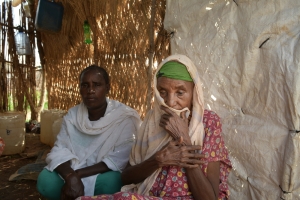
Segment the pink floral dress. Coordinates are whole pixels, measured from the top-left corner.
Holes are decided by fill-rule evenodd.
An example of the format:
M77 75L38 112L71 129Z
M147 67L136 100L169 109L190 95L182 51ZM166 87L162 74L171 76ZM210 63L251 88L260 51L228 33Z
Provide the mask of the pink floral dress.
M149 196L145 196L133 193L123 192L119 192L112 195L101 195L90 197L81 197L78 199L85 200L99 199L110 200L189 200L193 199L192 193L189 190L185 169L177 166L164 166L161 171L157 177L155 182L149 192ZM205 132L204 144L203 148L202 153L206 155L206 163L201 166L202 171L206 176L207 172L207 167L209 162L220 161L220 178L219 193L218 200L225 200L229 198L229 191L227 181L228 176L231 169L231 165L230 161L228 157L228 153L225 147L223 139L221 135L222 130L221 126L220 119L217 114L211 111L205 110L203 120Z

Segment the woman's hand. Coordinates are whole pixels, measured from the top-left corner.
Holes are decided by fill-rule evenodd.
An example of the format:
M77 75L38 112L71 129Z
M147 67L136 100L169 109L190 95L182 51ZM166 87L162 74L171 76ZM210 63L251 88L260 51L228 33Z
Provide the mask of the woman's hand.
M185 146L181 145L183 140L181 136L179 140L180 141L171 141L164 147L159 151L156 153L155 157L158 162L160 167L165 166L173 165L181 167L190 168L195 168L204 163L205 162L199 159L204 158L205 158L205 155L198 153L198 150L200 150L203 148L199 145L189 145Z
M161 109L166 112L166 113L161 116L161 118L159 126L160 126L166 130L174 139L174 140L178 140L181 136L183 139L183 145L192 145L191 142L189 135L189 125L188 120L186 117L186 113L187 111L182 112L180 115L180 118L178 115L168 108L164 106L161 106Z
M74 172L72 173L66 177L64 186L63 187L61 193L61 200L73 200L77 198L77 197L84 196L84 186L81 180L81 179L76 172Z
M84 186L78 173L75 172L70 166L70 161L66 161L66 162L61 164L55 168L55 171L60 174L60 175L65 181L65 183L61 191L61 200L73 200L80 196L83 196L84 194Z

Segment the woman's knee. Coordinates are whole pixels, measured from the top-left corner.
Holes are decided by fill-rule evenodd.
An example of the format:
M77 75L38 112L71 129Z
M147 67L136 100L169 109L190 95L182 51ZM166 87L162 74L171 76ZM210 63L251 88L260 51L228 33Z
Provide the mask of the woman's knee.
M40 194L48 199L59 199L60 197L61 189L64 184L64 182L56 172L51 172L46 169L43 169L41 173L39 175L37 181L37 189Z
M122 187L121 174L120 172L114 171L110 171L105 173L104 173L97 176L97 180L96 181L94 194L96 195L103 194L113 194L120 191L121 187Z

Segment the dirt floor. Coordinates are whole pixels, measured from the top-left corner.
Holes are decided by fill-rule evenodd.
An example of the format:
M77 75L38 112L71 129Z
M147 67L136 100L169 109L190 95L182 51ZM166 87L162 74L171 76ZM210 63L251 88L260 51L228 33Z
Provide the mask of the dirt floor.
M0 200L46 200L36 191L36 180L24 179L12 181L9 181L9 177L22 167L28 164L31 164L36 162L38 156L38 152L45 150L46 151L50 150L50 147L40 142L39 134L30 133L26 133L25 142L26 147L24 151L20 154L12 155L4 155L0 156Z

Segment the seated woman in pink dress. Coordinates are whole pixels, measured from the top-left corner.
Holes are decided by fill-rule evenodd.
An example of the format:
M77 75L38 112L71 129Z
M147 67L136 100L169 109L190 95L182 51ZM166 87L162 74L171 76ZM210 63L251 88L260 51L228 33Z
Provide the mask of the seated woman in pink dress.
M184 200L191 199L201 200L208 199L210 200L215 199L224 200L229 198L229 191L227 183L227 178L231 169L231 164L221 135L222 131L220 119L216 113L204 109L204 105L201 81L196 68L190 59L183 55L172 55L165 59L159 66L154 78L154 84L155 98L153 109L147 114L139 131L131 153L129 164L126 169L122 172L122 181L124 185L121 191L112 195L102 195L91 197L85 196L77 198L82 200L99 199L119 199L123 200L142 199L156 200L160 199L167 200L180 199Z

